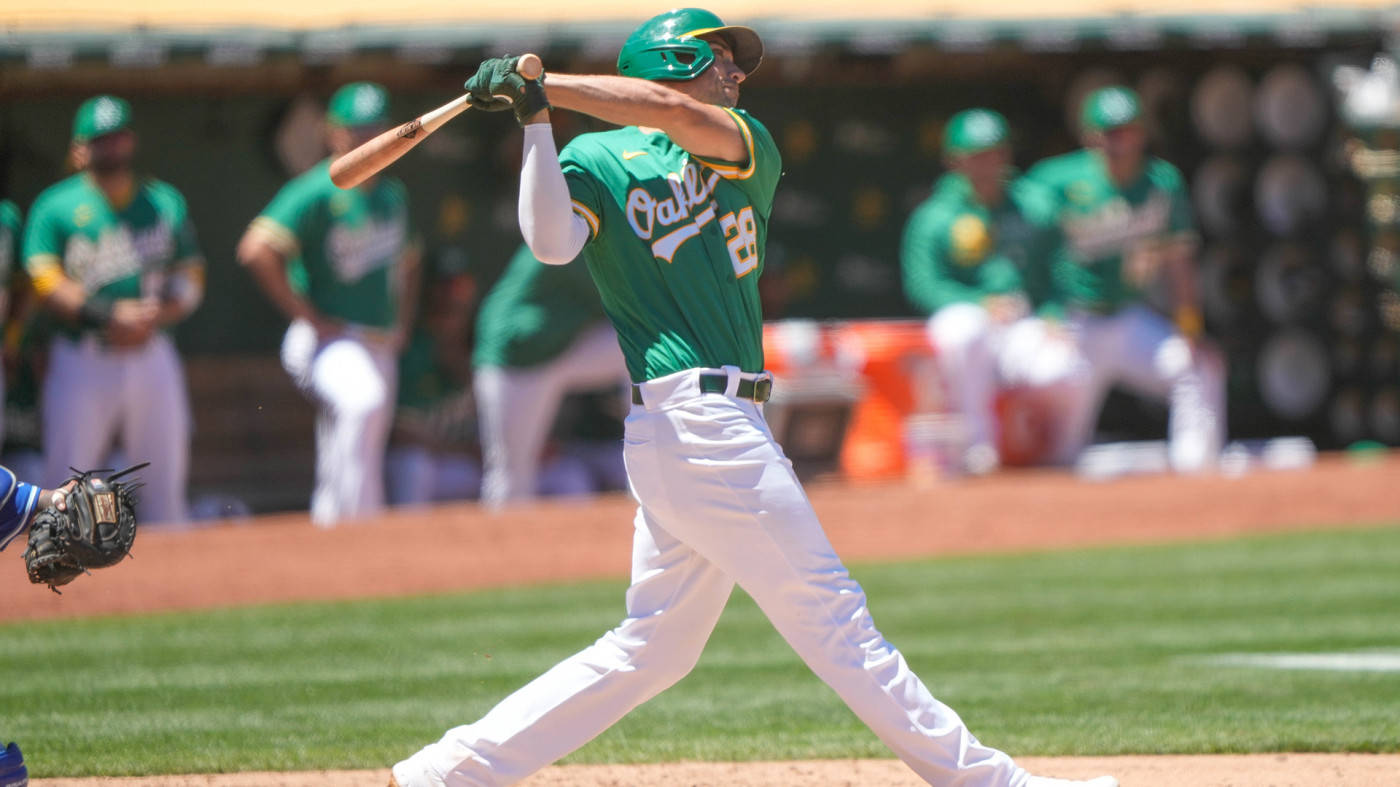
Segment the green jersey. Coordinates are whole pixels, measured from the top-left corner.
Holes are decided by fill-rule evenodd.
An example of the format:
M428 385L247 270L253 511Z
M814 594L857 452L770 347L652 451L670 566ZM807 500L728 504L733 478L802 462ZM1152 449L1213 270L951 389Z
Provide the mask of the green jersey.
M932 195L915 209L905 227L900 253L905 293L909 300L927 315L954 303L978 303L990 296L1026 293L1035 300L1044 297L1035 277L1055 247L1056 232L1049 225L1051 203L1046 192L1023 180L1010 184L1000 204L990 208L980 202L967 178L955 172L938 179Z
M136 298L162 295L167 274L178 265L203 262L183 196L173 186L155 179L140 179L129 202L121 207L113 206L88 174L78 173L50 187L39 195L32 207L23 239L23 258L39 292L51 291L55 277L60 275L80 284L87 294L115 298ZM73 336L77 331L69 325L63 329Z
M577 136L561 153L561 163L577 213L587 220L591 233L582 255L598 289L604 310L614 325L632 379L639 382L692 368L734 365L749 373L763 370L762 319L757 280L762 271L768 222L782 162L769 130L743 110L727 110L737 124L748 150L746 161L735 163L693 157L663 133L631 127Z
M601 302L585 265L550 265L540 262L527 247L522 245L509 262L504 273L484 299L478 317L473 365L479 367L487 366L519 368L538 365L558 357L592 323L605 317Z
M1135 252L1174 239L1195 237L1189 202L1181 173L1172 165L1154 157L1148 157L1137 180L1120 188L1109 176L1100 153L1082 150L1044 160L1025 176L1049 189L1055 204L1055 211L1064 240L1050 265L1056 299L1065 307L1110 314L1139 298L1153 271L1130 271L1124 260Z
M7 290L20 255L20 249L22 222L20 211L12 201L0 200L0 291Z
M409 240L408 201L402 182L382 176L370 188L341 190L330 180L328 159L287 183L253 223L286 258L295 284L319 312L347 322L379 329L393 326L398 310L398 265Z

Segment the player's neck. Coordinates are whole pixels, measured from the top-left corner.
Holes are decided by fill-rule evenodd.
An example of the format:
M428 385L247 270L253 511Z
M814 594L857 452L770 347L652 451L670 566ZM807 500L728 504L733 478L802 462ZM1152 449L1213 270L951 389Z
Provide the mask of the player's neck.
M133 172L129 169L117 170L119 171L101 173L89 170L89 176L94 184L112 206L119 209L129 205L134 195L136 180Z

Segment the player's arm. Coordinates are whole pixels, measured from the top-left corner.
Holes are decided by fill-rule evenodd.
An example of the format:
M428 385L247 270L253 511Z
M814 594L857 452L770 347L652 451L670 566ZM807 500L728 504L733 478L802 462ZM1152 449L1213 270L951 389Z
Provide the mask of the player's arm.
M162 327L178 323L189 317L198 307L203 300L205 281L205 270L204 261L200 258L191 258L177 263L168 275L160 298L158 315L156 321Z
M115 299L96 293L89 294L83 285L67 276L57 255L44 250L41 244L30 245L30 234L26 234L26 268L31 278L36 296L43 305L65 320L95 330L102 331L108 342L116 346L135 346L145 343L156 327L157 305L144 299ZM29 230L37 235L45 231L41 226Z
M546 94L552 106L579 112L622 126L634 125L661 129L679 146L696 156L735 162L747 162L748 147L732 116L721 107L704 103L660 83L631 77L603 75L580 75L549 73L545 77Z
M933 205L924 205L915 211L906 225L900 248L901 267L906 298L923 313L930 315L947 305L961 302L976 303L980 297L975 289L946 275L948 265L946 243L949 222L947 217Z
M240 264L248 270L260 288L278 310L290 320L303 320L315 326L318 333L329 334L339 330L338 324L320 313L311 303L292 288L287 276L287 262L295 248L295 240L289 230L268 220L263 216L251 224L240 240L235 252Z
M159 297L160 309L157 321L159 325L166 326L181 322L192 314L202 302L205 286L205 262L183 197L171 187L170 191L172 218L175 225L175 261L166 275Z
M0 465L0 551L31 525L35 511L50 505L64 509L64 493L72 486L71 482L58 489L46 489L19 480L12 471Z

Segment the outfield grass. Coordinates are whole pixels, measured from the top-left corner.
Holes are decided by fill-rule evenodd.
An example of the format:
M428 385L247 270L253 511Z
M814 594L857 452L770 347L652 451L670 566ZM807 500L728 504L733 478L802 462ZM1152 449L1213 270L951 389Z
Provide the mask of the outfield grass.
M1400 527L1182 545L950 559L856 567L878 624L940 698L957 708L981 739L1020 755L1272 751L1400 751L1400 673L1283 671L1212 664L1212 653L1400 650ZM446 727L474 719L501 696L593 640L622 616L621 581L384 601L285 605L206 612L0 625L0 741L19 740L35 776L117 775L241 770L384 767L439 736ZM886 750L776 636L749 599L737 592L694 674L574 755L573 761L722 760L889 756Z

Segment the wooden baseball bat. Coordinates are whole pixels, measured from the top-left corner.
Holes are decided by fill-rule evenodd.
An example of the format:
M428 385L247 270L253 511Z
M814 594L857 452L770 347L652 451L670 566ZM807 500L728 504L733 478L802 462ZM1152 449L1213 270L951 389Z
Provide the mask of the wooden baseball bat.
M397 128L386 131L337 158L331 165L329 171L333 183L340 188L347 189L358 185L390 165L451 119L470 107L468 94L464 94L449 102L420 116ZM516 71L527 79L537 79L543 71L541 59L536 54L525 54L518 59Z

